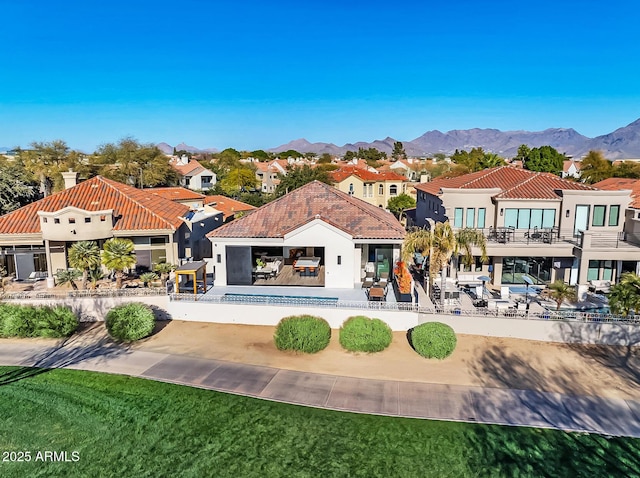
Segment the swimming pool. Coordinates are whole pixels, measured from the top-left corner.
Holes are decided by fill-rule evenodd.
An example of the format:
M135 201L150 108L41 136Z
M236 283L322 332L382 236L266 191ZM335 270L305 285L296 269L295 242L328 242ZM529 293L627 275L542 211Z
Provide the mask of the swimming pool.
M520 294L524 295L528 293L530 295L536 295L540 293L541 288L534 286L529 286L528 288L525 286L509 286L509 289L510 293L516 294Z
M302 296L281 295L263 294L230 293L225 293L224 295L225 299L242 301L246 300L265 301L263 302L272 301L276 301L280 300L285 301L299 300L304 301L320 301L324 303L329 302L336 302L340 299L336 297Z

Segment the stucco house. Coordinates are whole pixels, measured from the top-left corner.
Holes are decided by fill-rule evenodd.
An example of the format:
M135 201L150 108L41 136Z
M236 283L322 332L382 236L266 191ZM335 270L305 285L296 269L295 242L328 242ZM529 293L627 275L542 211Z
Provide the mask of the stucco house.
M195 256L192 236L203 236L215 226L208 223L215 220L215 216L195 223L188 218L193 211L189 206L154 193L152 189L140 189L98 176L75 185L77 173L63 173L68 188L0 217L0 264L5 266L9 274L18 279L27 279L34 271L47 276L51 286L56 270L68 268L67 253L73 243L84 240L94 240L101 247L106 240L115 237L131 239L134 243L138 270L151 269L153 264L166 261L175 264L190 256ZM223 213L218 213L221 223Z
M539 284L547 284L559 278L573 284L586 285L592 280L614 280L625 270L636 270L640 255L640 246L626 238L624 212L631 202L630 189L605 190L601 188L563 179L548 173L539 173L509 166L502 166L451 178L437 178L431 182L415 185L417 191L416 224L420 227L429 227L431 223L449 220L454 229L469 227L483 231L487 239L488 263L482 264L477 256L475 265L466 268L466 272L478 275L491 275L494 285L525 283L522 276L527 275Z
M181 175L181 185L186 188L199 191L206 191L213 188L217 181L216 175L212 171L207 169L194 159L189 159L188 155L184 155L179 158L171 158L170 165Z
M406 187L407 177L390 171L371 171L366 169L353 166L345 166L330 173L331 178L335 181L335 187L341 191L375 206L383 208L387 207L389 199L406 192Z
M361 286L365 268L370 264L378 270L386 269L389 273L400 255L400 249L405 233L404 228L391 213L344 193L329 185L314 181L287 194L236 220L209 233L208 237L213 244L213 260L215 268L215 286L264 284L317 286L329 288L352 288ZM256 277L257 261L264 259L283 264L275 272L277 280L262 282ZM315 275L311 277L301 277L303 271L295 271L296 262L302 257L315 264Z

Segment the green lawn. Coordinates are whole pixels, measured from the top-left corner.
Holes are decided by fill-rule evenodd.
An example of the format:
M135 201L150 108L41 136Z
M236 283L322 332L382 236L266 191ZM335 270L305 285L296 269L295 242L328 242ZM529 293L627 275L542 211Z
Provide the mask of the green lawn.
M517 477L562 476L573 477L640 476L640 441L545 430L442 422L350 414L275 403L203 390L127 377L67 370L37 372L0 366L0 452L30 451L33 459L28 463L0 462L0 477L100 476L137 477L149 476L318 477L336 476L345 477L489 477L494 476ZM66 463L34 462L36 451L79 451L79 461Z

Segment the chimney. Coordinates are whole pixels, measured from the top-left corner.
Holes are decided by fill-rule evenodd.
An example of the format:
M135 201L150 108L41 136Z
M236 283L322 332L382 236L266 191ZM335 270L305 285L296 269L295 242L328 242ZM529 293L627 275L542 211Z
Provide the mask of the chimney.
M68 172L63 172L62 175L64 180L65 188L65 189L69 189L77 185L77 179L78 173L73 171L74 170L70 168Z

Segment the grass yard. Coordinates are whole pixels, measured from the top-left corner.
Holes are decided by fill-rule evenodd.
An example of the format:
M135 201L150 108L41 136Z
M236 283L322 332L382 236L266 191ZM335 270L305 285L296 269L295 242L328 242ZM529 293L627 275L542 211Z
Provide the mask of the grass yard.
M351 414L288 405L122 376L67 370L38 371L0 366L0 458L11 458L10 452L31 451L32 462L0 462L0 477L90 476L95 477L203 477L207 476L258 477L457 477L552 477L640 476L640 440L612 438L545 430L430 421ZM78 452L79 460L75 462L35 462L37 451L57 451Z

